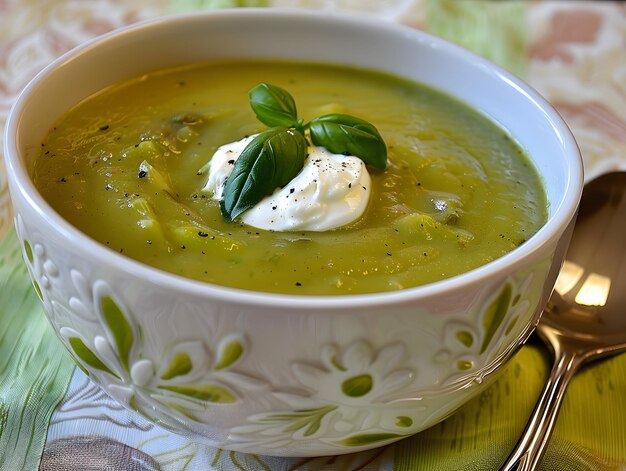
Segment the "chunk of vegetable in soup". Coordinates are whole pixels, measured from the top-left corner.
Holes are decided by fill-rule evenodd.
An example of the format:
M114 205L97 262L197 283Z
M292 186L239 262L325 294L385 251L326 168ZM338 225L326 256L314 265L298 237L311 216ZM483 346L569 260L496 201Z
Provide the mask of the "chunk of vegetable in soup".
M508 253L532 236L547 219L547 202L539 175L523 151L505 131L466 105L425 86L380 73L328 65L273 62L212 63L154 73L109 88L77 105L52 128L33 167L35 184L49 203L68 221L110 249L171 273L226 286L269 292L317 295L366 293L396 290L441 280L473 269ZM207 181L206 164L218 147L266 129L249 107L247 91L261 81L288 89L298 104L298 115L307 120L329 113L346 113L366 120L375 125L387 144L389 162L385 171L370 168L372 191L366 213L353 224L324 232L276 232L260 230L237 222L227 222L220 212L219 203L201 190Z

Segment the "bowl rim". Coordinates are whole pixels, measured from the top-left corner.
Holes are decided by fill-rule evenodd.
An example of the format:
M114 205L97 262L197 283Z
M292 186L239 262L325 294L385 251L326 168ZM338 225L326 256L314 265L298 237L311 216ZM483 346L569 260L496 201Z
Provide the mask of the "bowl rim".
M525 259L539 253L544 246L555 242L575 216L582 192L583 180L583 164L579 149L569 128L551 104L529 85L501 67L470 51L426 32L395 22L385 21L366 15L357 15L334 11L318 11L290 8L242 8L186 13L141 21L103 34L77 46L56 59L44 68L25 86L10 110L4 130L4 155L10 187L15 186L31 207L61 236L75 245L105 266L113 266L129 275L144 279L154 284L180 292L230 303L268 307L312 310L319 309L353 310L360 308L406 303L442 295L451 290L482 283L497 275L504 276ZM541 228L523 244L497 259L463 273L435 282L394 291L357 294L315 295L274 293L228 287L187 278L140 262L107 247L93 239L68 222L48 204L35 187L18 150L17 139L22 113L30 94L58 68L78 57L130 34L139 35L148 30L177 27L193 22L210 22L252 17L256 20L281 19L324 21L370 29L374 35L383 33L402 35L405 40L425 43L442 51L454 60L469 61L490 70L494 80L504 81L523 95L550 123L557 134L567 160L567 178L561 202Z

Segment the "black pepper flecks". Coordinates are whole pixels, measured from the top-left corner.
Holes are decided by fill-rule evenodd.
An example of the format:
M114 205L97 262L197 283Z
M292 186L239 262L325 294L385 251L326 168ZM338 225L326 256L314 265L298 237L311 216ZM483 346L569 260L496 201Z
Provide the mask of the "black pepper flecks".
M105 131L109 129L111 127L107 124L100 126L99 129L101 131Z
M209 234L205 232L201 231L199 231L198 234L198 236L203 237L208 237Z

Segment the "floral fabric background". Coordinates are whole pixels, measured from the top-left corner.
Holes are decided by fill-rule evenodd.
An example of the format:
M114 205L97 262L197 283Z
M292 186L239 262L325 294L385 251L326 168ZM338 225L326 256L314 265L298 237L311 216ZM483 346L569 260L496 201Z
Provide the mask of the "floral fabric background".
M143 470L218 469L306 470L311 469L377 470L382 469L497 469L521 432L547 373L549 359L540 345L528 344L511 362L500 380L451 418L421 434L388 447L341 457L285 459L239 454L204 446L155 426L115 404L73 364L47 326L23 266L15 238L5 172L0 167L0 319L0 334L0 469L139 469ZM163 15L226 7L291 7L347 10L354 14L375 15L382 21L396 21L437 34L488 57L526 79L557 107L573 130L583 153L587 180L612 169L626 169L626 2L561 1L501 2L478 0L247 0L0 0L0 129L17 94L36 73L65 51L104 32L139 21ZM626 356L622 355L585 369L572 384L542 469L597 470L626 469Z

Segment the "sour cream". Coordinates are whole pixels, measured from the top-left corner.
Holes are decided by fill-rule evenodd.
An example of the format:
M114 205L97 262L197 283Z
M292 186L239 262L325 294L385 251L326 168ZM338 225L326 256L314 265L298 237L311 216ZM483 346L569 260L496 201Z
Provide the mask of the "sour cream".
M276 231L326 231L352 223L361 217L367 208L371 192L371 179L363 161L357 157L331 153L323 147L310 146L302 169L298 175L283 188L279 188L271 195L266 197L253 207L242 214L243 223L260 229ZM207 182L202 191L212 193L215 200L223 199L223 189L237 159L246 146L255 136L250 137L219 147L208 164L209 174Z

